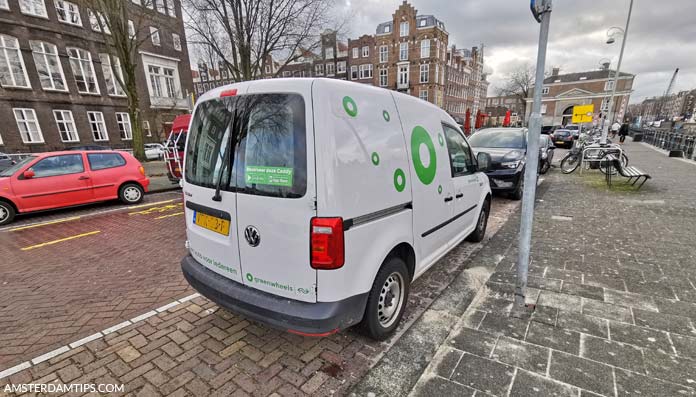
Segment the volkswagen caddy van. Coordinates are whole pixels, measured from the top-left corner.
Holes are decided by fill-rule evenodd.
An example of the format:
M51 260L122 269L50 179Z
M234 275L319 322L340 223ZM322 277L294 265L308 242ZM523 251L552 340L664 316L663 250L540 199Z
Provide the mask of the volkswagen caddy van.
M357 324L372 338L385 339L395 330L403 314L411 283L462 240L480 241L484 237L492 195L485 173L491 158L484 152L475 159L463 133L448 114L431 103L398 92L340 80L291 78L260 80L224 86L205 93L197 102L189 128L185 153L183 186L186 219L188 255L180 263L186 279L200 293L224 308L289 332L309 336L325 336Z

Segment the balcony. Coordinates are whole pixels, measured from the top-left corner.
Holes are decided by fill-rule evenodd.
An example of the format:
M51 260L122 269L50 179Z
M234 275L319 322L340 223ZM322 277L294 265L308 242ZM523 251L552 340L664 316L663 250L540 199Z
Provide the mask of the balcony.
M190 106L188 98L157 97L149 96L150 100L151 108L156 109L174 109L189 110Z

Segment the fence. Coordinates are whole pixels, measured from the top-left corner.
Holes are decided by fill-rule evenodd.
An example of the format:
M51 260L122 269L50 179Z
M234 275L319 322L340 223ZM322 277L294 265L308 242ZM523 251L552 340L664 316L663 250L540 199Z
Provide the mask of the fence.
M696 140L696 136L683 134L674 132L664 131L652 129L643 129L641 130L635 129L630 131L632 136L638 133L642 133L642 140L649 144L664 150L682 150L685 158L696 160L695 152Z

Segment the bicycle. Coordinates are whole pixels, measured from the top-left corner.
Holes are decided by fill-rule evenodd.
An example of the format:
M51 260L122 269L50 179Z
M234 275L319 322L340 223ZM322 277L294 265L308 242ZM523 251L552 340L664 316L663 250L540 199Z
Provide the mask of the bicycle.
M606 174L610 168L613 175L617 171L613 167L609 167L604 162L598 161L608 154L616 154L621 153L620 160L623 166L628 165L628 158L624 152L616 145L612 144L608 141L608 145L602 145L598 143L598 138L585 141L578 145L574 145L565 157L561 161L560 166L562 173L567 174L574 172L584 160L595 161L599 162L599 168L602 173ZM590 165L589 163L585 165L589 169Z

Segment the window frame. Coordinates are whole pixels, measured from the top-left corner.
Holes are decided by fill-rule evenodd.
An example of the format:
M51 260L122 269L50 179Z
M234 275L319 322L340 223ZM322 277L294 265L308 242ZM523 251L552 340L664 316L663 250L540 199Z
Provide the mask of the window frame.
M110 152L97 152L93 153L86 153L87 158L87 162L90 171L99 171L111 169L115 168L124 167L127 165L127 161L120 153ZM91 156L105 156L107 155L112 155L120 158L123 163L119 165L100 168L95 168L92 163Z
M430 82L429 81L429 64L425 63L426 64L420 64L419 67L419 81L421 84Z
M378 83L380 87L387 87L388 85L388 68L380 68L379 71L379 79Z
M423 58L429 58L431 53L430 46L430 39L423 39L422 41L421 39L420 53L420 57Z
M160 47L161 45L161 39L158 28L151 26L149 28L150 32L150 36L151 42L153 46Z
M35 109L31 108L12 108L13 114L15 118L20 136L24 144L41 144L45 143L41 128ZM30 121L35 123L36 128L38 136L41 140L33 141L27 141L22 134L21 122L25 124L25 127L28 132L28 137L31 138L31 134L28 126ZM17 116L17 111L21 112L23 117L21 121ZM33 117L33 120L29 120L26 116L30 113Z
M457 128L446 122L442 122L442 131L444 136L445 142L445 146L448 152L448 156L450 164L451 176L453 178L472 175L476 173L477 167L477 161L474 155L470 145L467 140L465 135ZM470 164L467 164L467 171L463 172L455 172L454 165L452 161L452 155L450 152L450 148L448 142L447 128L448 128L455 132L462 140L466 146L465 150L468 150Z
M542 87L542 95L546 95L549 94L549 87Z
M58 109L54 109L53 112L54 119L56 123L61 141L65 143L75 143L80 142L79 134L77 130L73 115L71 110ZM61 125L71 127L71 131L67 131L70 138L74 133L74 138L65 140L61 131ZM65 118L65 114L69 115L69 120ZM59 114L61 116L61 120L57 119ZM65 128L68 130L70 128Z
M10 10L9 1L7 0L0 0L0 10ZM3 145L2 140L0 137L0 145Z
M115 115L120 137L122 141L130 141L133 139L132 132L132 127L129 113L125 112L115 112ZM123 118L125 114L125 121ZM121 119L118 118L121 117Z
M335 64L333 63L327 63L326 62L325 67L326 76L335 76Z
M361 57L365 58L368 57L369 57L369 46L362 46L361 51Z
M388 46L386 45L381 45L379 48L379 62L382 63L387 63L388 61Z
M41 88L45 91L50 91L67 92L69 91L57 46L51 43L31 40L30 43L30 47L34 61L36 70L38 75ZM50 67L49 57L54 57L55 59L60 77L60 81L64 88L56 88L56 81ZM45 79L42 79L42 76L39 70L40 65L46 69L50 84L49 88L44 86ZM47 52L47 47L55 51L55 53ZM40 51L38 51L33 47L36 45L40 46Z
M77 47L67 47L66 49L75 81L78 89L78 93L88 95L100 95L100 89L93 62L90 51ZM79 85L73 61L78 63L85 87L88 91L81 91ZM94 85L96 92L89 91L88 76L85 75L85 71L91 72L91 76L94 81ZM89 69L87 70L84 67L83 62L89 63ZM70 52L74 50L78 57L73 56ZM81 58L81 54L87 54L87 58Z
M354 47L353 49L352 47L352 57L353 59L357 59L359 56L359 49L358 47Z
M44 0L18 0L19 4L20 12L25 15L46 19L49 19L45 2ZM35 6L41 3L42 14L41 12L37 13ZM23 4L28 5L32 5L31 9L23 7Z
M182 45L180 36L176 33L172 33L172 41L174 50L181 52L182 50Z
M355 80L359 79L359 70L357 65L351 65L351 80Z
M113 57L115 61L116 65L111 65L111 56L106 53L100 53L98 56L100 60L104 79L106 86L107 95L115 97L126 97L127 95L116 77L116 73L121 80L124 81L123 73L120 60L118 57ZM113 82L113 92L111 92L109 85L109 79ZM107 80L107 74L109 77Z
M315 64L315 75L318 76L323 76L324 74L324 64Z
M75 3L65 0L54 0L54 6L56 10L57 19L61 23L67 24L69 25L83 27L83 25L80 11L79 6ZM71 22L69 17L70 15L70 6L74 7L72 14L77 16L77 22ZM60 9L68 19L65 20L61 19ZM62 3L62 7L59 7L59 3Z
M336 64L336 73L338 74L342 73L346 73L346 65L347 65L346 61L338 61Z
M176 12L176 8L174 2L174 0L167 0L165 6L165 7L167 11L167 15L170 17L175 18L177 17Z
M103 112L97 111L88 111L87 114L92 136L94 142L104 142L109 141L108 129L107 129L104 117ZM103 126L103 130L104 138L100 139L96 139L94 127L99 125ZM98 115L100 116L100 120L92 120L91 115Z
M399 37L407 37L409 34L409 28L410 30L409 22L407 21L402 21L401 23L400 21L399 32Z
M402 61L407 61L408 59L409 43L407 42L402 42L398 45L400 45L399 50L399 60Z
M26 85L18 85L14 73L9 74L12 83L11 85L7 85L0 82L0 86L4 88L11 88L32 89L31 83L28 77L28 72L23 58L22 51L18 38L4 34L0 34L0 50L4 58L4 61L8 70L12 71L12 65L8 56L8 50L12 50L16 51L19 62ZM7 38L14 40L16 44L16 47L8 47L7 42Z
M65 173L58 174L54 175L47 175L43 176L34 174L36 175L31 179L38 179L54 177L58 177L62 176L79 174L85 172L86 168L85 169L84 159L81 153L76 153L74 154L63 154L48 156L41 159L32 164L27 170L31 170L35 172L34 167L44 161L48 159L60 157L79 156L82 167L80 171Z

